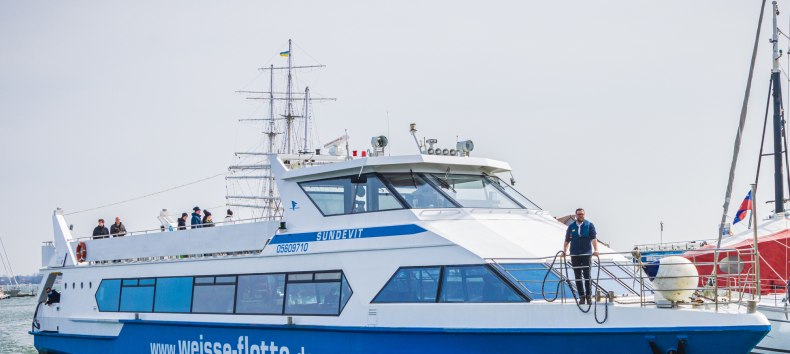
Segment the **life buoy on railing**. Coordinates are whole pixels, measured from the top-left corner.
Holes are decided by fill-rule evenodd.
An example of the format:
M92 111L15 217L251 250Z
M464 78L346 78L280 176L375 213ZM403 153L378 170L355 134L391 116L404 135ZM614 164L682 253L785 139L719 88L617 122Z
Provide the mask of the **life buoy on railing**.
M85 243L83 242L79 242L76 249L76 257L77 261L81 263L85 261L87 257L87 248Z

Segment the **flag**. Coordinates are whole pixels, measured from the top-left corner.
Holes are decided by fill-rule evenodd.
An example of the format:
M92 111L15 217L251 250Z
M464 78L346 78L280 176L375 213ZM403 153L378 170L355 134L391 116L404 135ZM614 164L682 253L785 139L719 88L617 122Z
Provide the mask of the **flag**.
M751 191L749 191L743 201L737 212L733 222L733 225L745 219L746 219L747 211L751 210L752 206Z
M285 52L281 52L278 54L282 57L289 57L290 53L290 51L283 51Z

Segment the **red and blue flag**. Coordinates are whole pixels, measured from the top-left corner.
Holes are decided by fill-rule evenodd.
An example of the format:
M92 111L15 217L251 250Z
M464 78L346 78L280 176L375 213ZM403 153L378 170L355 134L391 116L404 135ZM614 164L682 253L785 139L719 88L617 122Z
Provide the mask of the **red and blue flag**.
M751 191L749 191L740 206L733 221L733 225L741 221L746 219L747 211L751 210L752 206Z

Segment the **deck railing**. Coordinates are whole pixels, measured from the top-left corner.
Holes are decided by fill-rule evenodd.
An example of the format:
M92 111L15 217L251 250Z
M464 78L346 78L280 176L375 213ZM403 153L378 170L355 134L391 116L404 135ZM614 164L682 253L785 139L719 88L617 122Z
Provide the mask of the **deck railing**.
M742 304L745 300L754 298L756 289L755 258L754 251L728 248L698 250L680 256L687 259L699 274L692 280L689 275L673 274L672 270L686 266L687 262L673 262L669 259L661 260L669 256L678 256L676 252L667 249L665 256L656 261L648 263L643 262L640 251L602 253L597 257L592 257L590 269L592 291L593 302L600 302L664 306L668 307L712 305L716 307L727 304ZM570 258L559 252L555 256L528 258L494 258L486 260L524 290L533 300L542 301L579 302L576 280ZM677 301L668 301L662 294L681 292L689 295ZM659 273L659 265L666 270Z

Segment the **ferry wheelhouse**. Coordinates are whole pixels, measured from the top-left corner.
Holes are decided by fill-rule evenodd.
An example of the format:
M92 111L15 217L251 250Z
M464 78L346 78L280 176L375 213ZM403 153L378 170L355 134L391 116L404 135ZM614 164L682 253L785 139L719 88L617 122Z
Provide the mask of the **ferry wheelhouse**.
M134 233L99 240L72 234L61 209L53 214L55 236L41 289L60 284L61 303L38 306L31 332L41 353L281 353L547 353L747 353L771 328L764 316L741 306L710 301L658 306L654 300L656 290L627 257L602 246L592 274L600 295L593 306L576 305L572 283L553 255L561 248L566 227L496 175L510 171L508 163L456 152L451 156L435 153L402 156L371 156L352 158L322 155L268 155L283 207L283 216L275 220L240 220L208 228Z

